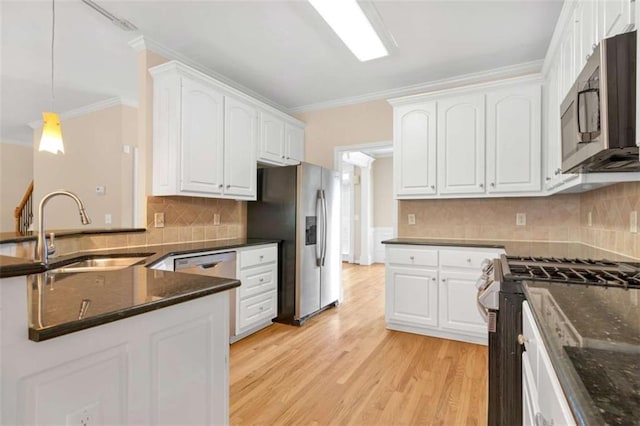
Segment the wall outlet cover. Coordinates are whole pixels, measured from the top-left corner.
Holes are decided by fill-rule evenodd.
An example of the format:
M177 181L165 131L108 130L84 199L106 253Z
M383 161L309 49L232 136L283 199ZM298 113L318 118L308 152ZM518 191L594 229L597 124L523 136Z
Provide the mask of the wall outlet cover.
M630 216L630 232L633 233L637 233L638 231L638 215L637 211L633 210L635 211L631 211Z
M592 213L593 212L589 211L587 216L588 226L591 227L593 222L592 221Z
M525 226L526 224L526 213L517 213L516 216L516 225L519 226Z
M416 223L415 214L409 214L407 215L408 221L408 225L415 225Z
M159 212L154 214L154 227L157 228L162 228L164 227L165 219L164 214L163 212Z
M112 223L112 215L109 213L107 213L106 212L104 221L106 225L108 225Z
M216 214L218 213L214 214L214 225L220 225L220 214Z
M97 187L96 185L96 190L95 190L97 195L106 195L106 186L104 185L98 185Z

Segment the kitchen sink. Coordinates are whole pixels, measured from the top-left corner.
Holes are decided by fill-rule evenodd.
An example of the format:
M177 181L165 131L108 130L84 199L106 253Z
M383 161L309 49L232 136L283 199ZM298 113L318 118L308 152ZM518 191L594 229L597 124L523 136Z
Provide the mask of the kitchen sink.
M96 257L98 256L68 264L51 270L51 272L58 273L70 273L89 272L112 271L126 268L145 261L148 256L116 257Z

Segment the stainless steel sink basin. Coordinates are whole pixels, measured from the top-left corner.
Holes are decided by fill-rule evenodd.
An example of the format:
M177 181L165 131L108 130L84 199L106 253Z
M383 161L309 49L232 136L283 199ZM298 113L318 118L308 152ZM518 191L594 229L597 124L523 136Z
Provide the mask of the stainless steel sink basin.
M141 257L95 257L72 263L50 270L55 273L68 273L89 272L112 271L126 268L142 262L148 257L146 256Z

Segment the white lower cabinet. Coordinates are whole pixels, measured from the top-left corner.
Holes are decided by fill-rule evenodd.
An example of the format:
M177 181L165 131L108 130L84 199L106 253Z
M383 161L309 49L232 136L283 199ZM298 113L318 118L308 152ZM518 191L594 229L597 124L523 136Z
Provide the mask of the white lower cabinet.
M242 285L235 291L235 299L232 303L232 310L236 310L232 316L235 320L231 328L231 342L234 342L272 324L272 320L277 316L278 304L277 291L278 271L277 264L278 250L277 243L255 247L251 247L238 250L238 276Z
M528 303L524 301L522 317L525 350L522 355L523 367L522 375L523 391L523 425L575 425L576 423L556 374Z
M484 260L496 258L505 251L497 249L408 245L394 245L386 245L386 276L385 311L387 328L395 330L476 343L487 344L487 329L476 303L477 290L475 284L481 275Z

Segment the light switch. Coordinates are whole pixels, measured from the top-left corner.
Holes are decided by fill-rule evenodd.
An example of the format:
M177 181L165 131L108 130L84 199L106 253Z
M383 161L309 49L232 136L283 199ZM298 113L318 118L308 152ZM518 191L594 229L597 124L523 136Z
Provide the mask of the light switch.
M164 226L165 221L164 214L163 212L159 212L154 214L154 227L157 228L163 228Z

